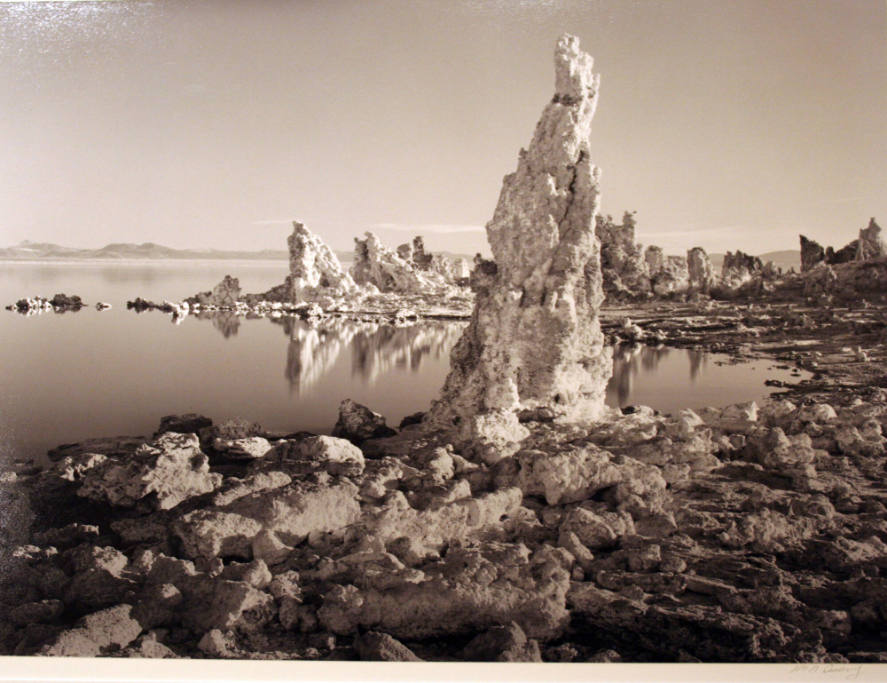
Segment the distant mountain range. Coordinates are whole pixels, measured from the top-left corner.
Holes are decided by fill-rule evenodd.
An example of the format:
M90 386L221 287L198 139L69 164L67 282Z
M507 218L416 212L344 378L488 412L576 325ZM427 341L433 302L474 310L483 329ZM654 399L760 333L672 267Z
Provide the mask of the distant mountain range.
M244 260L288 260L287 250L271 250L249 251L177 249L150 242L140 244L128 243L112 243L98 249L86 249L67 247L56 244L35 242L26 240L17 245L0 249L0 260L39 260L96 259L112 260L120 259L171 260L200 259L211 260L239 259ZM800 250L786 250L765 253L759 256L763 262L773 261L775 265L786 270L793 267L798 271L800 263ZM710 259L715 269L720 269L724 258L724 254L711 254ZM353 251L335 251L337 257L344 262L353 261ZM472 255L447 252L438 252L451 258L465 258L471 263Z
M149 242L140 244L128 243L112 243L98 249L86 249L67 247L51 243L42 243L25 240L19 244L8 248L0 248L0 259L28 260L61 259L161 259L165 260L176 259L240 259L263 260L288 260L288 252L284 250L240 251L214 250L176 249ZM340 258L349 252L337 252Z
M188 259L223 260L231 259L248 260L289 260L288 251L270 249L255 251L177 249L149 242L139 244L131 243L112 243L98 249L87 249L67 247L52 243L44 243L25 240L17 245L0 249L0 260L51 260L74 259L95 259L184 260ZM341 262L353 262L353 251L333 250ZM443 251L438 253L453 258L464 258L471 262L473 255Z

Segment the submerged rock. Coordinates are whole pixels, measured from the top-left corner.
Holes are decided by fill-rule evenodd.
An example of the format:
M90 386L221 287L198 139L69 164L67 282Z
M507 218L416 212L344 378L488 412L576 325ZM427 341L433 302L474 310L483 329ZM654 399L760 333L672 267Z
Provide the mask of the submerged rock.
M505 177L497 208L486 230L495 261L480 263L471 277L477 299L471 322L452 353L450 372L440 398L431 409L429 419L438 425L457 428L462 439L489 444L486 457L501 457L502 445L519 440L526 432L515 415L520 409L547 406L564 419L593 419L599 416L604 406L604 390L612 369L597 315L603 298L599 245L595 232L595 217L599 202L598 170L590 161L589 136L598 93L598 77L592 73L592 57L580 51L576 37L564 36L558 42L555 57L556 82L555 95L542 114L528 149L520 152L517 171Z

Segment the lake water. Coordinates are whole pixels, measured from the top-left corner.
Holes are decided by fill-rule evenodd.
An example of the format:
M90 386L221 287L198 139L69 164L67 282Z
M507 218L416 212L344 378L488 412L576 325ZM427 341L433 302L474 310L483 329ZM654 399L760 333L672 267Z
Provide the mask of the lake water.
M272 430L329 432L336 420L338 404L347 397L372 407L396 426L405 415L425 409L437 395L448 371L449 354L465 323L436 321L404 328L334 319L316 327L294 319L187 318L178 326L160 312L137 314L124 308L126 299L176 300L211 287L229 273L240 278L244 291L262 291L282 281L288 266L283 262L84 263L0 264L0 304L7 305L26 295L51 296L58 292L80 295L87 303L110 302L114 308L100 313L90 306L76 313L24 316L0 309L0 460L15 457L39 457L54 445L99 436L151 434L163 415L196 411L218 420L236 416L253 420ZM607 393L609 405L647 404L664 411L758 399L770 393L764 379L788 379L788 374L765 361L739 365L723 364L719 355L668 348L619 348L614 355L614 374Z

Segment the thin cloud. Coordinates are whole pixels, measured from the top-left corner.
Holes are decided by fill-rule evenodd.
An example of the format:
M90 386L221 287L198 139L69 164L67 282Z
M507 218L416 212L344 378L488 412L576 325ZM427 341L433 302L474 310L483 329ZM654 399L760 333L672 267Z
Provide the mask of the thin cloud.
M410 224L388 223L378 223L369 226L369 230L389 230L403 232L422 232L442 234L467 233L483 233L485 230L485 226L464 224Z
M866 198L863 196L849 196L851 197L835 198L831 198L823 200L816 203L819 205L835 205L848 204L855 203L861 201Z

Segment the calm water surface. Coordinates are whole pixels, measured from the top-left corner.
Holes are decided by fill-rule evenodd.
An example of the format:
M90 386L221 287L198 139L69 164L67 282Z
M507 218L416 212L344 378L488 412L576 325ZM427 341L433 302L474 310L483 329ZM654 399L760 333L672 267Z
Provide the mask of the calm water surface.
M347 396L380 412L395 426L406 414L426 409L438 393L448 371L449 353L465 323L433 322L406 328L333 319L315 328L299 320L248 319L231 317L202 320L191 317L174 326L169 316L157 312L140 314L125 310L125 301L139 296L152 300L178 299L211 287L227 273L238 276L245 291L262 291L283 280L287 264L246 262L127 263L0 264L0 305L31 295L78 294L91 305L100 300L112 303L113 309L99 313L90 307L76 313L23 316L0 309L0 458L38 457L57 444L98 436L152 433L163 414L198 412L219 420L235 416L251 419L272 430L329 432L335 422L339 402ZM787 379L787 372L773 369L769 361L730 366L715 354L664 348L619 348L614 355L614 374L608 390L609 405L647 404L664 411L758 399L770 392L763 382L769 378Z

